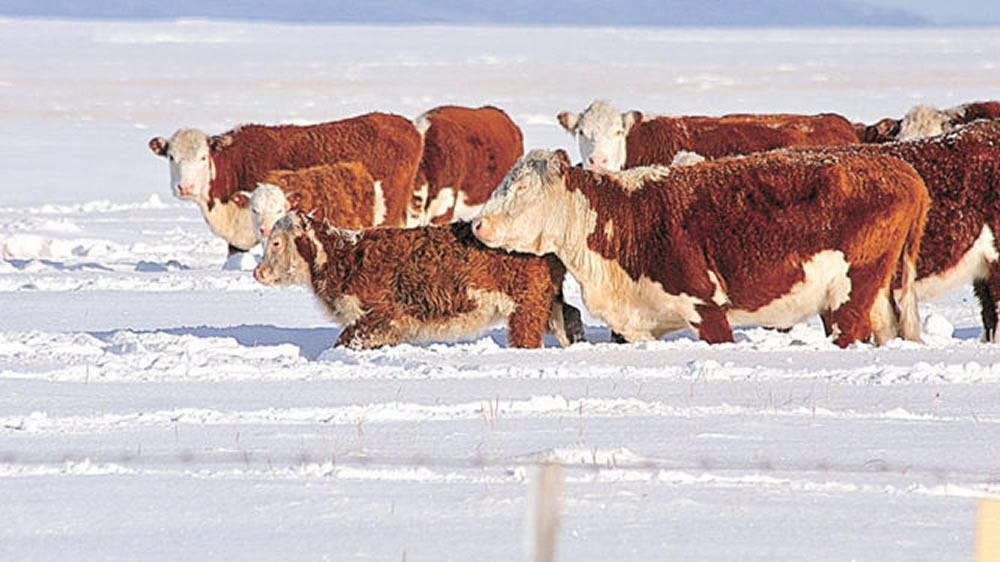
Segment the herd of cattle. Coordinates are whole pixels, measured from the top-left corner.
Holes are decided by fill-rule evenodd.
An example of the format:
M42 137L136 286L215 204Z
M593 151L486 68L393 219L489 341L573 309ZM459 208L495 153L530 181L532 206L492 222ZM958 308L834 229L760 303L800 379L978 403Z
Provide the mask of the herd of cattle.
M363 349L407 341L472 336L498 321L506 321L510 346L539 347L547 330L564 346L584 338L579 310L563 301L562 286L567 270L579 282L585 307L608 324L615 339L639 342L687 327L707 342L733 341L732 324L787 328L817 313L837 346L864 340L921 339L917 304L970 280L981 305L985 341L996 341L1000 279L1000 102L975 102L944 110L918 105L900 119L885 119L866 127L834 114L806 115L647 116L637 111L622 113L602 99L579 113L559 112L557 121L578 140L583 163L574 166L565 150L524 152L521 130L500 108L437 107L413 120L380 112L311 126L245 125L213 137L191 128L149 141L152 152L168 159L174 195L197 203L212 231L228 241L231 254L265 243L265 255L253 274L262 284L308 284L334 320L346 326L336 344Z

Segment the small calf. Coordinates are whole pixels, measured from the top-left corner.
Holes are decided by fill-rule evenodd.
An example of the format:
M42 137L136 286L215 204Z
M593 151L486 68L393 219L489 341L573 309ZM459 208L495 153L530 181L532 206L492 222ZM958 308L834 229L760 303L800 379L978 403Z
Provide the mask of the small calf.
M375 180L364 166L357 162L340 162L333 164L316 166L295 170L275 170L268 172L253 192L239 192L233 200L242 207L249 206L254 230L261 241L266 240L275 222L290 210L299 209L312 212L340 228L358 230L382 225L385 217L385 202L380 182Z
M265 256L255 271L255 279L264 284L309 284L334 321L346 326L335 345L361 350L408 341L475 336L497 321L506 320L509 344L515 347L542 347L544 330L553 333L563 347L583 339L583 328L578 309L564 303L561 290L566 268L552 255L540 257L488 249L475 239L468 223L405 229L387 228L356 232L339 229L302 211L292 211L277 222L265 246Z

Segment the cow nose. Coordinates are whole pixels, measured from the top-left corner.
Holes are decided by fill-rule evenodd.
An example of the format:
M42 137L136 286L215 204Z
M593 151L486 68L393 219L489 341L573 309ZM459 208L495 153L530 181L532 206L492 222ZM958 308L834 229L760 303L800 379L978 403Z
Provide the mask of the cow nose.
M592 169L601 169L606 168L608 161L608 156L591 155L588 159L589 164Z
M477 218L473 221L472 226L472 231L477 234L481 231L483 220L482 218Z
M188 183L186 184L177 184L177 191L179 195L192 195L194 192L194 183Z
M263 282L262 278L262 274L260 266L254 268L254 270L253 274L255 279L259 282Z
M263 227L262 226L259 230L261 239L263 240L267 240L271 232L271 229Z

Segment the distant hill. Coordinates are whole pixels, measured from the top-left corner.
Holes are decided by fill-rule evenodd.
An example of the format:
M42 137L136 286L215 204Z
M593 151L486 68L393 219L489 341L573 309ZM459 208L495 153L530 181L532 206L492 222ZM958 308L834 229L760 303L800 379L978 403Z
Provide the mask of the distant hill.
M550 1L512 0L489 2L471 2L464 0L331 0L263 0L236 2L229 0L176 0L168 2L154 2L135 0L103 0L96 2L73 0L0 0L0 15L61 18L138 19L156 19L190 17L220 19L283 21L287 22L402 23L618 25L643 26L901 26L926 25L930 22L905 10L879 7L859 2L832 0L555 0Z

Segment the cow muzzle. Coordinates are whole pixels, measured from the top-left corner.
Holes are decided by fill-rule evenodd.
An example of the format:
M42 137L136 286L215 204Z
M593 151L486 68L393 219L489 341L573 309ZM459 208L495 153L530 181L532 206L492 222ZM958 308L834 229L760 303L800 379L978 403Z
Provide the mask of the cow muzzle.
M195 193L195 184L178 184L175 188L175 193L176 197L184 199L189 199L194 197Z

